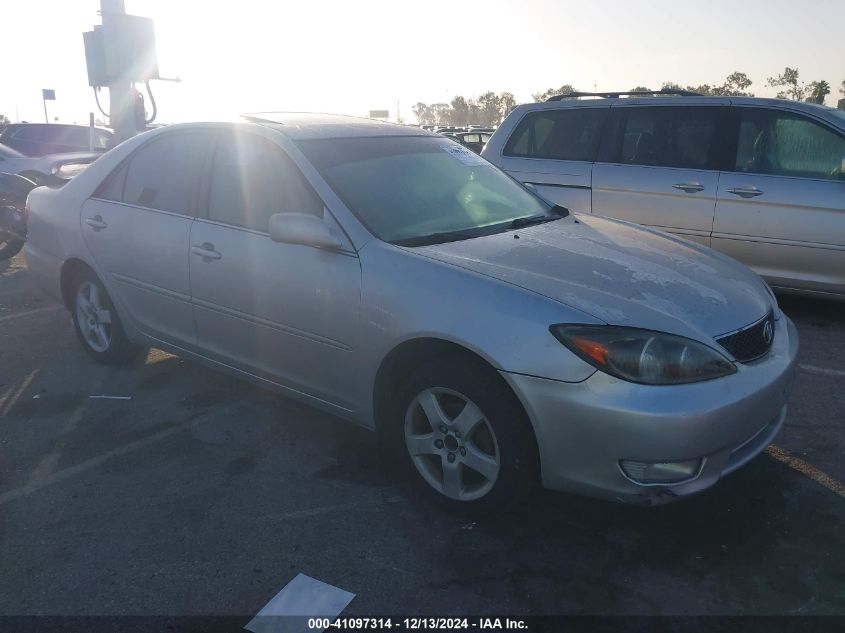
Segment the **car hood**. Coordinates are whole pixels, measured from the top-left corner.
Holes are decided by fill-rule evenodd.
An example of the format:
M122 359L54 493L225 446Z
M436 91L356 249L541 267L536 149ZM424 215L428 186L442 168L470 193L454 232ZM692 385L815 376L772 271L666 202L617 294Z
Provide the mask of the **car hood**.
M516 285L587 313L609 324L636 327L696 337L712 337L741 328L765 316L773 305L763 281L745 266L708 248L655 231L627 223L589 215L576 214L556 221L488 236L412 249L419 254Z

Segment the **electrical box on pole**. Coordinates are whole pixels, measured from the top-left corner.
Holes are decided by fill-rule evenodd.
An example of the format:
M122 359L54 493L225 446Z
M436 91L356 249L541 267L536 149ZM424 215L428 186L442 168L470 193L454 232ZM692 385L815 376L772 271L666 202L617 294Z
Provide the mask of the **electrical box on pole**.
M159 78L153 19L148 18L117 14L109 17L102 26L95 26L93 30L83 33L89 84L93 87L104 87L116 81L141 82Z
M145 128L143 109L138 114L138 103L143 108L143 100L138 100L138 94L133 85L136 82L146 82L159 78L153 19L127 15L123 0L101 0L102 24L83 34L89 83L96 90L101 87L109 87L109 123L114 130L118 141L126 140Z

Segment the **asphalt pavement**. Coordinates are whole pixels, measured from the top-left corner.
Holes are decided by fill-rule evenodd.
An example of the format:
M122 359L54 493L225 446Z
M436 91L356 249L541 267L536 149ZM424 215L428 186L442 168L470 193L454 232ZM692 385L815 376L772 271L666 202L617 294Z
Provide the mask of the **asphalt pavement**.
M0 615L254 615L299 572L355 594L344 615L575 614L660 615L705 614L845 614L845 308L845 304L781 296L781 308L795 320L801 336L800 369L786 424L774 447L712 489L687 500L657 508L637 508L546 491L517 514L474 520L450 514L421 498L399 479L370 433L330 416L157 350L133 366L116 368L97 365L83 352L74 335L69 314L33 288L22 256L0 267ZM92 399L92 395L132 397L124 400Z

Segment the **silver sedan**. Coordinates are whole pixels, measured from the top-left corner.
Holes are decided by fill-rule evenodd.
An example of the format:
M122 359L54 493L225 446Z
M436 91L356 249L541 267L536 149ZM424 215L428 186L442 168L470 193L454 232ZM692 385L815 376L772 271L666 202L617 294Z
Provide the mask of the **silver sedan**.
M758 454L782 428L799 345L796 331L761 278L734 261L697 244L623 222L572 213L546 202L465 147L426 131L344 117L272 114L251 116L243 123L174 125L141 135L112 150L60 190L38 188L30 194L28 265L42 286L70 309L83 348L99 362L125 363L150 346L165 349L294 397L378 432L420 488L448 504L475 510L502 509L540 486L640 504L658 504L705 489Z

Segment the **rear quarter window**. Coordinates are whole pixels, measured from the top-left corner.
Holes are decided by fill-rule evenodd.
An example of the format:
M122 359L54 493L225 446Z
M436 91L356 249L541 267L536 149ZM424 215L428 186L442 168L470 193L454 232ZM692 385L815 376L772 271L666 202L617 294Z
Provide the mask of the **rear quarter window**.
M519 123L506 144L504 151L504 156L594 162L604 124L609 108L568 108L566 109L537 111L528 113Z

